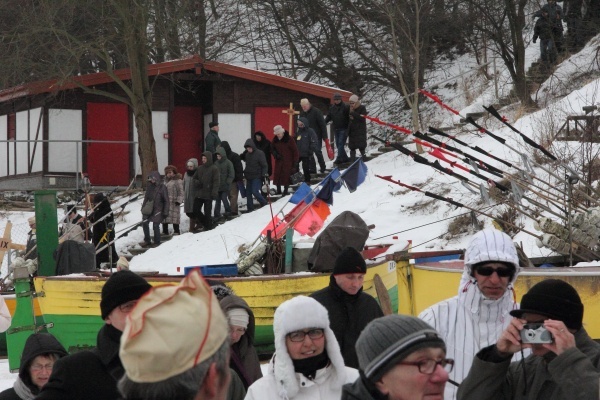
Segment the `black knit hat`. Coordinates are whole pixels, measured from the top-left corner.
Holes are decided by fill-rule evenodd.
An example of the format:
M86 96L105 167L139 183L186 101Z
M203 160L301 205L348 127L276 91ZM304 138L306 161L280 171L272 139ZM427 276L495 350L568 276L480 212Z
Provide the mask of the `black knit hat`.
M137 274L128 270L122 270L111 275L102 288L100 306L102 319L104 319L118 306L133 300L137 300L152 287L144 278Z
M564 281L556 279L547 279L536 284L524 295L520 304L520 309L511 311L512 316L520 318L524 313L539 314L557 320L561 321L570 329L579 330L582 326L584 307L577 292L571 285Z
M364 259L359 251L354 248L350 247L345 247L336 259L335 264L333 271L333 275L346 274L359 273L366 274L366 264Z
M341 100L342 98L341 94L336 92L336 93L333 94L333 98L334 100L338 99Z
M425 348L439 348L446 349L444 341L436 331L430 325L418 318L406 315L390 315L372 320L360 334L355 346L361 372L371 382L376 382L399 362L416 351Z

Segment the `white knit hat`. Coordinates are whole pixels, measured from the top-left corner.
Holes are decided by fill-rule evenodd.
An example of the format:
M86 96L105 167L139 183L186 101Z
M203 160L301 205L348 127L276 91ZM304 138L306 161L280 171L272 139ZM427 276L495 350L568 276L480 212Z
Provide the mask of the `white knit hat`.
M319 328L324 329L326 342L325 349L335 371L334 385L341 387L345 382L345 372L344 361L336 338L329 325L328 313L324 306L311 297L298 296L282 303L275 311L273 325L275 340L275 361L274 374L279 394L285 391L287 398L293 398L300 391L292 360L288 352L286 344L286 335L292 332L309 328Z
M354 94L350 96L349 101L352 102L358 102L359 100L358 96Z
M300 103L301 105L310 104L309 100L306 98L304 98L300 100Z
M230 325L235 326L244 327L242 328L247 328L249 323L249 314L245 309L241 308L233 308L228 310L226 314Z
M282 134L286 131L285 130L281 125L277 125L272 129L274 130L274 134Z

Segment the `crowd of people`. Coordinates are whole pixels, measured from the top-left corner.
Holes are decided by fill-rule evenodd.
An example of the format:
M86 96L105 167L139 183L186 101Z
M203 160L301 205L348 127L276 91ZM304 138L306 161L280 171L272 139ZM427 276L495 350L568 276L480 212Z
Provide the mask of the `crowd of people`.
M299 295L286 300L276 308L273 320L274 352L266 368L262 368L254 343L256 324L253 308L221 281L207 281L195 270L175 286L150 286L143 278L127 269L113 273L102 287L100 309L104 324L98 333L97 348L69 355L50 333L30 335L23 352L18 378L12 388L0 393L0 399L178 399L279 400L330 399L359 400L454 399L465 400L496 399L597 399L600 388L600 345L591 339L583 326L584 307L578 292L565 280L545 279L529 288L520 305L515 302L513 285L521 269L515 246L507 234L488 228L474 234L465 252L465 267L457 296L433 305L417 317L402 315L385 315L375 299L362 291L367 265L359 250L348 246L341 251L331 267L330 285L308 296Z

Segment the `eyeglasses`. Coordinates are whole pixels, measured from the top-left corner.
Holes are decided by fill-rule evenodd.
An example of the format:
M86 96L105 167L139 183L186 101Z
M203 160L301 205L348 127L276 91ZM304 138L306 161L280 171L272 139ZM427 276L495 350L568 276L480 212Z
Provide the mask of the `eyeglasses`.
M475 272L483 276L491 276L495 271L499 277L508 277L512 276L514 271L512 269L506 268L495 268L488 266L481 266L476 268Z
M31 370L34 371L39 372L43 370L52 371L54 363L50 363L52 364L41 365L43 364L34 364L31 366Z
M136 305L138 301L139 300L135 300L124 303L118 306L119 310L124 313L129 313Z
M433 359L425 359L420 361L414 362L400 362L397 364L402 365L417 366L420 373L429 375L433 374L437 366L437 365L441 365L447 372L451 372L453 368L454 364L454 359L442 359L437 361Z
M306 336L313 340L319 339L324 336L324 329L317 328L304 331L296 331L292 332L287 335L292 342L300 342L304 341Z

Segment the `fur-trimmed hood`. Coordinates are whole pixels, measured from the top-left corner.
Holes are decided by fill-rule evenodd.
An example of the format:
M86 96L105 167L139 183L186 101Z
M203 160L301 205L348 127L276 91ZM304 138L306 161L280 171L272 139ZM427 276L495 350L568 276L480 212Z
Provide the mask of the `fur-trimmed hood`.
M291 332L309 328L321 328L325 330L325 337L326 343L325 348L331 364L333 384L340 387L346 382L346 371L339 346L334 334L330 327L328 312L319 302L312 298L304 296L297 296L281 304L275 312L273 325L275 350L269 369L269 374L273 374L277 385L277 391L281 398L293 398L298 394L300 387L293 363L286 346L286 335Z

